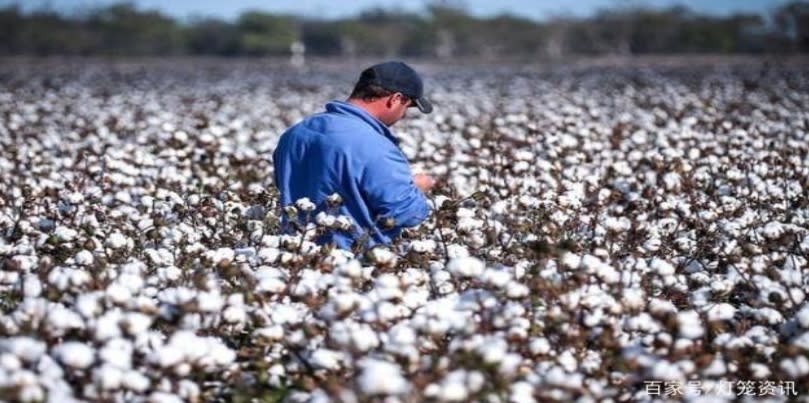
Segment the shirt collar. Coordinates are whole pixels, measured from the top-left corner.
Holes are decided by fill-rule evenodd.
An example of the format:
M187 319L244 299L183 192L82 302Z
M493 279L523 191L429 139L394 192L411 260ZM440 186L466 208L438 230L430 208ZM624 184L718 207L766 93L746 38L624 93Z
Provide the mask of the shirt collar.
M336 113L344 115L352 115L358 117L367 123L377 132L383 135L398 146L400 142L400 139L393 135L389 128L362 108L344 101L333 101L326 104L326 112Z

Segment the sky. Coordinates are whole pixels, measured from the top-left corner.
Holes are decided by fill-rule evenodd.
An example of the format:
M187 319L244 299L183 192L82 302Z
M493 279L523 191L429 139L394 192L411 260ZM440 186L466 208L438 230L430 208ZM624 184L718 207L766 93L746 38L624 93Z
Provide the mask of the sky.
M559 15L582 17L590 16L599 9L638 5L656 8L665 8L677 5L683 5L696 12L721 16L742 12L767 14L773 9L790 1L788 0L563 0L449 0L455 4L460 4L473 15L484 17L507 13L537 20L544 20ZM191 17L216 17L232 20L245 10L260 10L269 12L294 14L307 17L332 19L356 15L360 11L376 7L417 12L423 11L429 0L129 0L141 9L155 9L181 19ZM61 11L73 11L117 3L121 0L0 0L0 7L18 3L25 11L45 7Z

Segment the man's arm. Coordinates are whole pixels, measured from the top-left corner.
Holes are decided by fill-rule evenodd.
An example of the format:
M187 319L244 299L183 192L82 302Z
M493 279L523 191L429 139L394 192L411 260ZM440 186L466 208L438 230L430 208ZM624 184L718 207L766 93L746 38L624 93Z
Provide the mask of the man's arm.
M426 219L431 210L424 195L415 182L406 159L398 149L393 148L383 151L382 155L377 156L371 161L366 164L360 180L360 186L372 213L380 223L380 217L394 219L394 227L398 229L417 225ZM427 182L426 178L418 180Z

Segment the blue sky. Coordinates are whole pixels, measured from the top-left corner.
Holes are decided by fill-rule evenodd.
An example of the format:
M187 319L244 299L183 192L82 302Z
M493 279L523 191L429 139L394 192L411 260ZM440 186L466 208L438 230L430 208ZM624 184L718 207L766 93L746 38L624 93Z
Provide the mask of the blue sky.
M537 0L451 0L455 3L463 4L468 11L477 16L491 16L505 12L530 18L540 20L559 15L587 16L599 9L630 5L638 5L659 8L679 4L684 5L697 12L718 15L726 15L738 12L768 13L772 9L788 2L788 0L567 0L563 1ZM354 15L361 10L377 6L385 8L397 8L409 11L422 11L428 2L423 0L224 0L132 0L141 9L157 9L172 16L182 18L193 16L214 16L231 20L243 11L250 9L281 13L290 13L309 17L336 18ZM25 10L44 7L67 11L116 3L120 0L0 0L0 6L19 4Z

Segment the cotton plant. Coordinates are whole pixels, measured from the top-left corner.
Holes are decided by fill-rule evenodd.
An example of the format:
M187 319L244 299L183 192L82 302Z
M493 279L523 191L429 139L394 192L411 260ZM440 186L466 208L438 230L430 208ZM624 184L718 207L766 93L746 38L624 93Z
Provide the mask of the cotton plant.
M445 71L429 90L440 107L432 114L404 120L394 129L415 169L433 173L440 181L429 196L434 212L423 225L408 229L392 244L344 251L315 243L320 233L351 229L350 219L337 213L343 197L330 194L321 205L303 198L283 207L273 186L270 156L283 129L340 95L333 74L306 73L313 84L303 89L272 66L247 64L239 69L189 75L183 66L146 66L146 74L125 80L94 64L64 72L65 87L41 87L42 71L5 70L21 84L0 89L0 125L0 183L4 190L0 203L0 400L200 401L250 399L308 401L387 399L391 401L655 401L645 382L701 383L704 394L673 397L691 401L731 401L735 396L717 392L722 381L794 381L797 395L768 395L774 401L797 401L807 393L809 325L805 292L809 230L804 188L809 154L803 105L809 103L805 82L739 65L722 74L680 67L657 71L607 67L575 73ZM769 85L747 88L750 80L763 80ZM285 216L295 224L282 229Z

